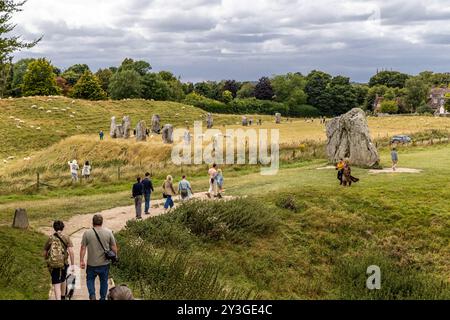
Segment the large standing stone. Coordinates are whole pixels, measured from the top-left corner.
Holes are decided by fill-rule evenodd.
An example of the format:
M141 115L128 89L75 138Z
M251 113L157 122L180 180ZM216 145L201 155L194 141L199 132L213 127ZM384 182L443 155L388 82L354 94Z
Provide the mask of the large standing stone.
M213 127L213 118L211 113L208 113L207 116L207 128L210 129Z
M142 120L137 124L136 131L136 141L146 141L147 139L147 129L146 124L144 120Z
M114 137L120 139L118 138L123 138L124 133L122 124L117 124L116 127Z
M244 126L248 126L248 120L246 116L243 116L242 119L242 125Z
M117 126L116 122L116 118L114 115L111 119L110 134L111 138L117 138L116 133Z
M158 115L153 115L152 118L152 129L151 129L153 133L160 134L161 130L160 120L160 116Z
M173 142L173 127L171 124L167 124L163 127L162 132L162 138L164 143L167 144L172 144Z
M327 146L327 153L330 161L336 163L341 159L348 158L351 164L366 167L373 167L378 166L380 159L376 148L371 139L365 114L363 109L355 108L347 113L339 117L333 119L327 123L326 128L328 141Z
M124 116L123 121L122 119L122 124L123 138L127 139L130 138L131 126L131 121L129 116Z
M279 113L277 113L276 112L275 117L276 124L280 124L281 122L281 114Z
M13 223L13 228L24 229L28 229L29 225L29 223L26 210L24 209L18 208L20 209L16 209L15 212Z

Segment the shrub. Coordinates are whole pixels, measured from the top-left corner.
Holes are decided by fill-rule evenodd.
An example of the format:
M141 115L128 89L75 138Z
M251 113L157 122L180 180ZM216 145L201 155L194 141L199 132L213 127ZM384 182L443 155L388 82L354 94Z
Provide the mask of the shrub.
M298 106L291 106L289 109L289 115L295 117L316 117L320 116L320 111L316 108L312 106L308 105L300 105Z
M417 108L416 112L422 114L431 114L433 113L433 109L427 104L423 104Z
M384 100L381 104L381 109L379 110L383 113L387 113L392 114L398 113L399 108L397 102L393 100Z
M106 92L102 89L101 84L97 77L87 70L80 78L73 88L71 95L75 98L91 100L105 100L107 97Z
M292 211L296 213L302 211L306 210L306 204L302 202L297 201L295 197L292 195L282 195L278 197L276 201L276 205L280 208L285 209Z
M34 61L29 64L27 71L24 76L23 79L22 91L24 96L32 96L43 95L41 96L55 95L60 93L60 90L56 82L56 75L53 71L53 68L49 61L43 58Z
M193 92L185 96L184 103L188 104L202 109L209 112L220 113L233 113L229 109L225 103L219 102L219 101L207 98L197 93Z

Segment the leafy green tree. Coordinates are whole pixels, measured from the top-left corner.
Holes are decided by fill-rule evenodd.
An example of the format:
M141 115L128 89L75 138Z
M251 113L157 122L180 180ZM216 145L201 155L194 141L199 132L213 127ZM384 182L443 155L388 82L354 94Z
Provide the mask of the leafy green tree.
M447 99L445 103L445 107L446 111L450 112L450 99Z
M304 91L306 84L306 80L301 74L297 73L289 73L285 75L279 75L272 78L271 82L275 96L275 101L282 102L292 101L296 101L296 104L301 105L306 104L307 100L307 96ZM295 97L292 96L295 95Z
M255 85L249 82L245 82L237 93L237 98L238 98L242 99L255 97Z
M420 114L431 114L435 111L427 104L425 103L423 104L416 109L416 112Z
M382 97L384 97L385 93L388 91L388 87L387 87L383 85L376 85L378 86L371 87L369 88L366 99L365 104L365 109L368 110L373 111L375 107L375 101L377 96Z
M385 100L381 102L381 107L380 111L383 113L395 114L398 113L399 108L398 103L394 100Z
M87 70L80 78L76 84L73 88L71 95L75 98L91 100L106 100L107 96L106 92L102 89L101 84L98 78L91 72Z
M69 85L74 86L85 72L90 70L87 64L76 64L71 66L63 72L61 76L67 81Z
M119 72L115 73L111 78L108 90L111 98L117 100L129 98L140 98L142 91L142 86L141 75L137 71L133 70L126 70Z
M306 78L307 81L305 87L305 92L308 97L307 103L315 107L318 107L320 98L323 93L331 81L332 76L328 74L321 71L313 70L308 75Z
M28 96L39 96L56 95L60 93L60 90L56 82L56 75L54 74L52 65L45 58L41 58L36 60L30 64L23 78L23 82L22 89L23 95Z
M358 107L358 104L356 91L350 83L349 78L338 76L333 78L322 94L318 99L318 105L317 107L321 113L321 114L331 116L339 115L347 112L353 108Z
M226 80L223 84L222 90L224 91L222 92L228 91L232 93L232 95L233 99L237 97L237 93L239 90L241 86L242 85L238 82L234 80ZM223 96L223 93L222 94Z
M364 108L365 103L368 95L369 89L370 88L366 85L355 84L357 85L353 85L355 92L358 106Z
M233 99L233 95L231 91L227 90L225 90L222 95L222 101L227 104L231 102Z
M194 92L194 84L191 82L187 82L189 83L182 83L182 86L184 94L187 95L193 92Z
M267 77L262 77L258 82L258 83L255 88L255 97L260 100L270 100L274 97L274 93L272 85L270 79Z
M202 96L206 97L210 99L219 100L221 99L221 93L222 91L220 86L221 85L216 82L212 81L208 81L204 82L200 82L195 84L194 87L194 91L198 94Z
M121 72L129 70L133 70L137 72L139 75L143 76L149 72L152 68L149 62L147 62L142 60L136 61L132 60L134 59L126 58L118 69L117 72Z
M0 3L0 97L2 99L8 88L8 81L11 77L13 53L22 49L34 47L42 38L41 37L31 42L23 42L20 38L14 31L16 24L10 22L14 14L21 11L25 1L18 2L11 0L2 0Z
M111 69L109 68L105 68L107 69L99 69L96 73L95 75L99 80L101 84L102 89L106 92L108 91L109 84L112 76L113 76L113 73Z
M405 86L406 93L405 102L407 108L412 112L416 111L417 108L424 104L427 100L428 94L430 89L426 82L425 82L418 77L414 77L407 80Z
M35 61L35 59L22 59L18 61L13 65L13 74L11 84L11 94L16 97L18 97L22 96L22 90L23 78L28 68L29 64Z
M155 73L148 73L142 77L142 98L150 100L151 99L155 100L160 101L168 100L170 98L171 90L167 82L163 80L159 74Z
M178 78L174 76L172 72L166 71L160 71L158 74L161 79L166 82L167 85L169 90L169 94L167 99L173 101L180 101L184 99L185 95L182 84Z
M385 86L393 88L393 87L402 88L405 86L406 81L410 76L406 74L396 71L383 71L378 73L371 78L369 82L369 86L371 87L379 85L385 85Z

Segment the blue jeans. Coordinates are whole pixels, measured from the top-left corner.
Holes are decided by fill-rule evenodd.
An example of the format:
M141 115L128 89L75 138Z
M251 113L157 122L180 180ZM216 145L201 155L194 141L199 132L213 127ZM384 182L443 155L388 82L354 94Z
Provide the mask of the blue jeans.
M164 208L167 209L170 207L171 208L173 208L174 204L173 199L172 201L172 196L168 196L165 203Z
M108 281L109 269L109 265L100 266L94 267L88 265L86 271L87 275L86 280L87 278L87 286L90 298L96 298L95 289L95 280L97 276L99 276L100 282L100 300L106 300L108 289Z
M150 208L150 204L151 192L145 192L144 194L145 202L145 206L144 213L149 213Z

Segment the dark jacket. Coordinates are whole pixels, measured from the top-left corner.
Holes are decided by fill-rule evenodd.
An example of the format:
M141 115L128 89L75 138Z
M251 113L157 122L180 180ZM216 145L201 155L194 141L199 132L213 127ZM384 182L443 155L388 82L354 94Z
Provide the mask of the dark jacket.
M142 196L144 191L144 187L142 183L138 182L133 185L132 191L132 195L133 197Z
M145 178L142 182L144 189L144 193L150 193L154 191L154 190L152 182L149 178Z

